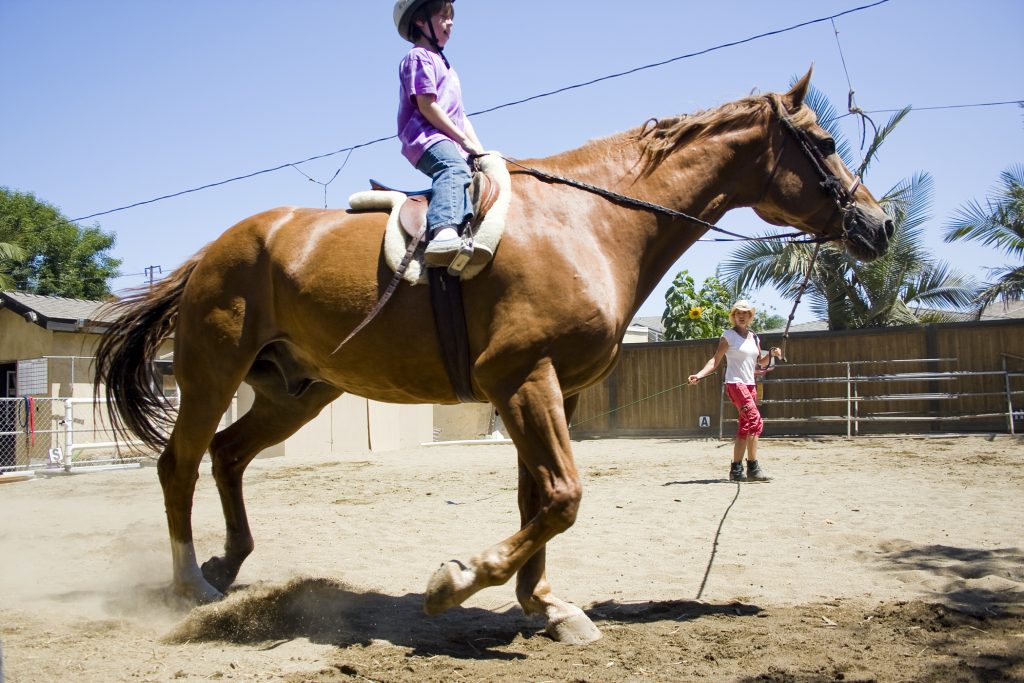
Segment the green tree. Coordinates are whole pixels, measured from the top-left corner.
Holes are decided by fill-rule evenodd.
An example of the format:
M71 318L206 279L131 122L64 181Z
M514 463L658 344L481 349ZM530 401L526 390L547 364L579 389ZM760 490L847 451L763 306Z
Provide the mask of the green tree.
M732 292L715 277L707 277L698 292L693 278L686 270L682 270L675 277L672 284L665 294L666 305L662 317L666 340L704 339L718 337L729 324L728 315L732 302Z
M933 181L927 173L920 173L897 184L878 201L894 221L895 232L886 255L869 263L859 263L838 246L830 243L822 245L812 271L811 262L814 248L807 244L785 243L780 240L745 243L720 266L720 274L727 285L737 290L772 285L786 298L794 301L800 286L807 277L806 297L813 312L828 321L829 329L838 330L934 322L954 319L956 310L967 307L976 290L972 280L955 272L946 264L936 260L922 247L923 225L928 219L933 192ZM816 111L820 124L836 139L838 153L849 168L854 166L849 147L838 124L838 116L827 98L812 87L806 102ZM895 114L883 127L877 130L857 171L862 177L877 157L882 144L909 111L909 107Z
M90 299L102 299L110 294L109 279L117 275L120 260L110 257L108 253L115 243L114 234L103 232L98 225L83 228L71 222L55 207L36 198L33 194L13 191L0 186L0 243L18 246L24 258L20 260L6 259L0 251L0 260L7 272L9 281L3 283L4 287L38 294Z
M1007 256L1024 261L1024 164L1015 164L1001 174L999 184L988 197L984 206L974 199L961 206L946 226L945 241L972 240L1001 249ZM992 281L983 285L976 299L979 317L985 307L997 300L1007 303L1024 297L1024 264L988 268Z
M743 297L724 285L718 277L708 277L698 291L694 280L687 270L682 270L675 277L672 284L665 294L666 304L662 319L666 340L675 340L718 338L730 325L728 314L734 301ZM758 309L750 328L757 331L782 326L786 321L781 317Z

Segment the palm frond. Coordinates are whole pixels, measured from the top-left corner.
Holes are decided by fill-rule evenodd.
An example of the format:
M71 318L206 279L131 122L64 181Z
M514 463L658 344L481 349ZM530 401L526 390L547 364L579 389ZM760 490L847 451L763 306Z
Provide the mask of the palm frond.
M879 201L883 208L892 218L898 229L915 228L931 219L930 209L934 196L934 181L931 175L927 172L922 171L900 181L884 194Z
M909 106L892 115L888 121L882 128L878 130L871 142L860 166L857 171L857 175L863 177L867 171L871 163L878 155L879 150L887 137L906 116L911 111L911 107Z
M805 245L777 241L751 242L743 244L725 261L720 264L718 270L721 279L726 286L738 291L756 289L770 284L780 289L787 289L800 279L806 271L809 260L809 251Z
M991 274L996 277L996 281L983 285L975 300L979 307L979 311L998 300L1005 302L1015 300L1024 299L1024 266L1008 267L992 269Z
M27 256L27 254L23 248L16 244L5 242L0 242L0 261L6 261L19 262L24 260Z
M977 283L970 277L957 272L948 264L940 262L934 264L915 279L907 283L903 298L909 303L925 304L929 306L950 309L962 312L970 308L977 298L978 290Z
M850 144L846 138L839 123L842 117L837 111L827 96L812 83L803 103L808 106L815 112L820 126L828 132L835 142L837 153L848 168L854 165ZM797 79L791 79L790 88L794 85Z
M960 206L945 226L944 241L967 240L978 241L985 245L998 247L1010 256L1024 257L1024 164L1014 164L1000 175L1001 184L991 192L984 205L976 200L969 200Z

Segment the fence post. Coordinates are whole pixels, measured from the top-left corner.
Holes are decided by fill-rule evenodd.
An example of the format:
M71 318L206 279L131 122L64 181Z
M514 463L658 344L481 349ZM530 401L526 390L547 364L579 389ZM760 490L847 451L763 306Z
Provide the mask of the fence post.
M64 400L64 445L63 464L66 471L70 472L72 467L72 452L74 425L73 408L73 404L70 398Z
M1014 416L1010 376L1008 371L1007 360L1005 354L1002 358L1002 362L1004 377L1004 383L1007 399L1009 434L1014 435L1015 433Z
M852 399L851 370L851 365L849 361L844 364L846 365L847 387L847 437L852 438L852 408L853 404Z

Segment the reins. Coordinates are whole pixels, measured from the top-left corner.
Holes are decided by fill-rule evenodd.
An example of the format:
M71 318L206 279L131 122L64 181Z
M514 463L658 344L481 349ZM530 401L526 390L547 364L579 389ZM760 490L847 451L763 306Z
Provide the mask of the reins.
M805 131L796 126L777 100L768 98L770 105L788 132L793 136L816 172L822 179L820 184L825 192L835 200L838 210L843 213L843 234L837 237L820 236L797 240L803 233L795 232L755 237L751 237L727 230L705 220L665 206L613 191L585 182L548 173L523 164L517 160L501 155L497 155L508 163L545 182L565 185L597 195L621 205L684 220L733 238L700 238L700 241L731 242L735 241L756 242L790 238L795 243L809 243L818 244L845 239L849 218L856 207L854 194L861 184L860 178L856 177L849 189L845 188L837 176L829 170L823 154L815 146ZM781 151L771 172L771 177L775 176L781 157Z
M760 237L751 237L727 230L697 217L658 204L619 193L581 181L551 174L523 164L514 159L500 155L503 160L528 174L546 182L568 186L588 192L625 206L688 221L716 232L730 236L735 239L711 238L711 241L731 242L736 241L761 241L800 236L800 232Z

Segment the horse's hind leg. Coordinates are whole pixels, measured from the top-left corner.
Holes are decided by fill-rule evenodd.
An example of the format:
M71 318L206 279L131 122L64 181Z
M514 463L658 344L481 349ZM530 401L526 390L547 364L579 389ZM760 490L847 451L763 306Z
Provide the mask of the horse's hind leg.
M284 392L256 387L256 399L251 409L236 422L215 436L210 447L214 476L220 497L226 526L226 538L223 556L212 557L202 565L202 573L206 580L220 591L225 591L234 581L243 562L255 548L246 513L242 483L243 471L260 451L289 437L341 394L339 390L322 383L315 383L300 398L293 397Z
M535 511L517 533L474 557L467 564L452 560L437 570L428 585L424 609L433 615L460 603L482 588L503 583L519 570L555 536L574 524L582 490L571 452L567 422L557 376L550 363L541 363L526 379L506 397L491 395L492 401L501 415L519 454L520 465L525 471L520 482L534 482L521 496L526 511ZM523 585L533 582L526 604L529 611L545 613L549 633L561 642L580 644L599 639L600 632L580 609L554 597L543 578L543 560L529 568Z
M205 392L183 392L181 404L176 422L158 462L158 473L163 492L172 552L174 591L198 602L208 602L222 598L222 593L207 582L200 571L196 560L191 519L193 500L200 462L211 440L224 411L230 403L232 393L226 392L219 396L212 390Z

